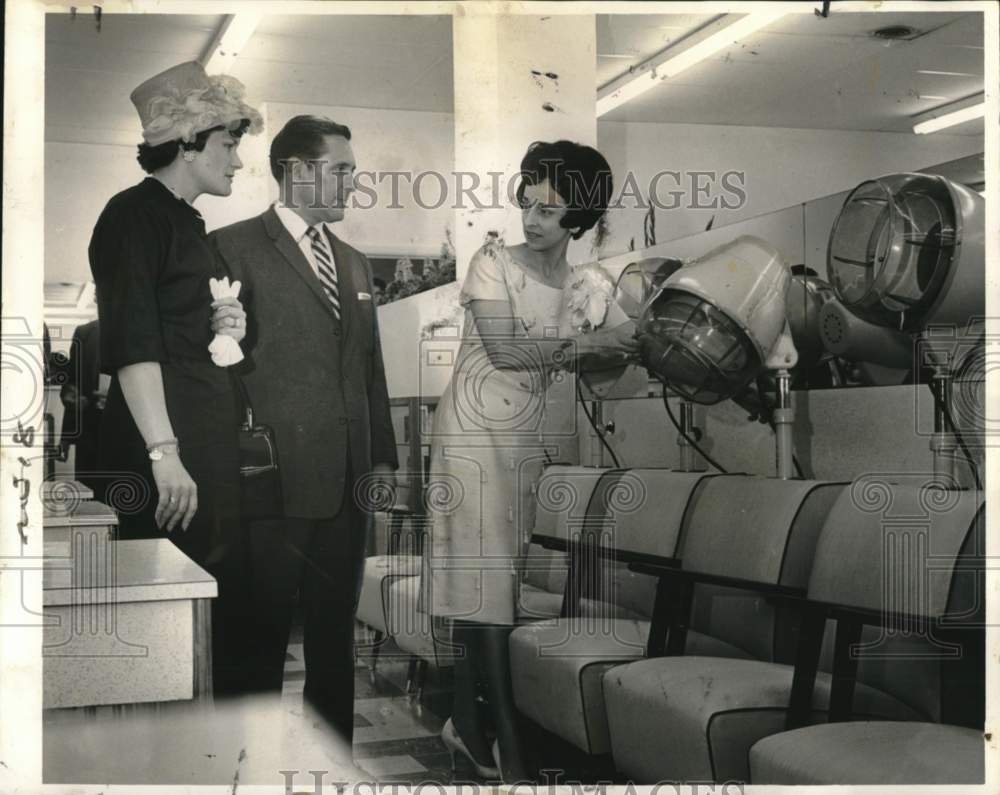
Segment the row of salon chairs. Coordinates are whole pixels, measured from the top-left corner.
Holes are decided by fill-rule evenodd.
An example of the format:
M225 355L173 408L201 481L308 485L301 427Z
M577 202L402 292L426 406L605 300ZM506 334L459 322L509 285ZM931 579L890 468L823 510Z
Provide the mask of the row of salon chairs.
M377 514L374 529L374 554L366 559L356 618L367 626L372 636L368 650L370 675L374 679L379 661L387 649L404 654L410 663L406 691L419 702L429 666L439 669L451 668L454 659L448 623L433 619L421 610L421 574L430 563L423 557L426 519L399 506L388 512ZM532 543L520 593L518 609L519 621L529 622L556 619L562 611L568 572L567 556ZM593 599L583 597L578 604L587 615L605 615L611 609L619 616L639 615L625 607L598 603Z
M512 632L509 646L516 707L528 718L587 754L609 756L622 776L641 785L664 781L747 781L757 784L869 784L972 783L983 781L983 507L979 493L940 489L928 478L868 479L849 484L643 469L621 470L551 466L536 487L537 515L522 602L527 623ZM394 618L415 607L421 558L412 556L392 582L379 583L384 631L435 664L448 665L441 626L400 632ZM365 587L373 595L377 571L370 558Z

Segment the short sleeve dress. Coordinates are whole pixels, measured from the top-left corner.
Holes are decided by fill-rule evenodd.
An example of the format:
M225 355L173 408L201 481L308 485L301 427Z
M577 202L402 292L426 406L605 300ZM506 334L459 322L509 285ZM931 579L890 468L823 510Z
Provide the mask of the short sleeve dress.
M208 348L212 339L210 278L227 275L207 239L203 220L196 210L152 177L112 197L101 213L90 241L89 258L98 298L101 371L113 376L101 425L98 461L107 483L106 500L119 512L119 533L121 538L146 538L163 536L154 521L157 494L145 443L131 415L115 373L124 366L142 362L158 362L161 366L167 411L180 447L180 459L198 487L198 510L187 532L175 531L171 539L196 561L206 566L221 558L238 533L239 507L238 405L230 373L212 363Z
M459 298L466 310L462 342L451 379L435 411L428 490L431 535L422 605L432 615L492 624L515 624L524 559L534 522L534 501L530 490L547 461L576 462L578 455L575 427L575 388L572 375L563 371L542 372L496 369L487 354L468 305L476 299L508 301L512 308L520 343L508 347L514 360L537 361L533 340L557 336L563 290L540 282L498 242L488 242L473 258Z

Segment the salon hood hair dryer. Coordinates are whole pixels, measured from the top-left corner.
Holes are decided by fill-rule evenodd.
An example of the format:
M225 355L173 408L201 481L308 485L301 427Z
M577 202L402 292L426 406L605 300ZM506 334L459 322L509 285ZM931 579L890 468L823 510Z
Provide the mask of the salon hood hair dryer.
M710 405L735 397L761 372L775 370L778 390L774 421L777 450L777 473L780 478L791 478L793 465L791 427L793 416L790 399L790 369L795 366L798 357L786 316L786 298L792 274L776 249L757 237L742 236L681 267L668 277L643 307L636 332L642 342L641 359L648 372L686 402Z
M825 348L844 358L888 367L909 369L914 366L914 336L928 326L944 324L966 325L970 316L983 315L984 201L978 193L934 174L895 174L864 182L849 194L834 224L829 241L827 258L829 279L838 299L824 306L819 320Z
M838 299L822 306L820 322L825 345L839 355L888 365L930 369L935 402L935 430L931 445L936 473L954 483L954 421L951 415L952 380L961 358L973 350L985 309L984 200L978 193L938 175L907 173L881 177L861 183L848 196L832 228L827 255L828 276Z
M615 285L614 297L617 303L633 321L637 323L647 302L666 280L684 265L682 260L674 258L653 257L639 260L628 264L620 273Z

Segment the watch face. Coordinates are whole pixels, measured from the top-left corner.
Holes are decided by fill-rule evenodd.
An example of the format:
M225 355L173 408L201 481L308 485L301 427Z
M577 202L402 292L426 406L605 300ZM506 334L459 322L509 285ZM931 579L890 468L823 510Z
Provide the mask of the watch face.
M149 456L150 460L154 461L158 461L162 459L164 455L163 451L157 448L149 452Z

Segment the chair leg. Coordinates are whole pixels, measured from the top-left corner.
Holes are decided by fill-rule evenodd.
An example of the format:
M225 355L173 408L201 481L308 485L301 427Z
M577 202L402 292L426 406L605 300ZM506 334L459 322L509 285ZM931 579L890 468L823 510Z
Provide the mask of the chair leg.
M428 667L428 663L425 659L420 659L417 664L415 694L415 699L417 703L420 703L422 696L427 674Z
M371 656L369 666L369 677L372 684L375 684L376 671L379 653L384 640L384 634L381 630L373 629L372 636L372 641Z
M825 626L826 614L822 607L807 605L801 615L794 673L785 724L786 731L804 727L808 724Z
M411 694L415 680L419 659L416 655L411 655L408 665L407 679L406 683L405 692L408 696Z
M858 664L858 659L851 656L851 648L860 642L862 631L862 622L846 617L840 617L838 622L835 640L835 646L833 672L829 704L829 722L844 722L851 719Z

